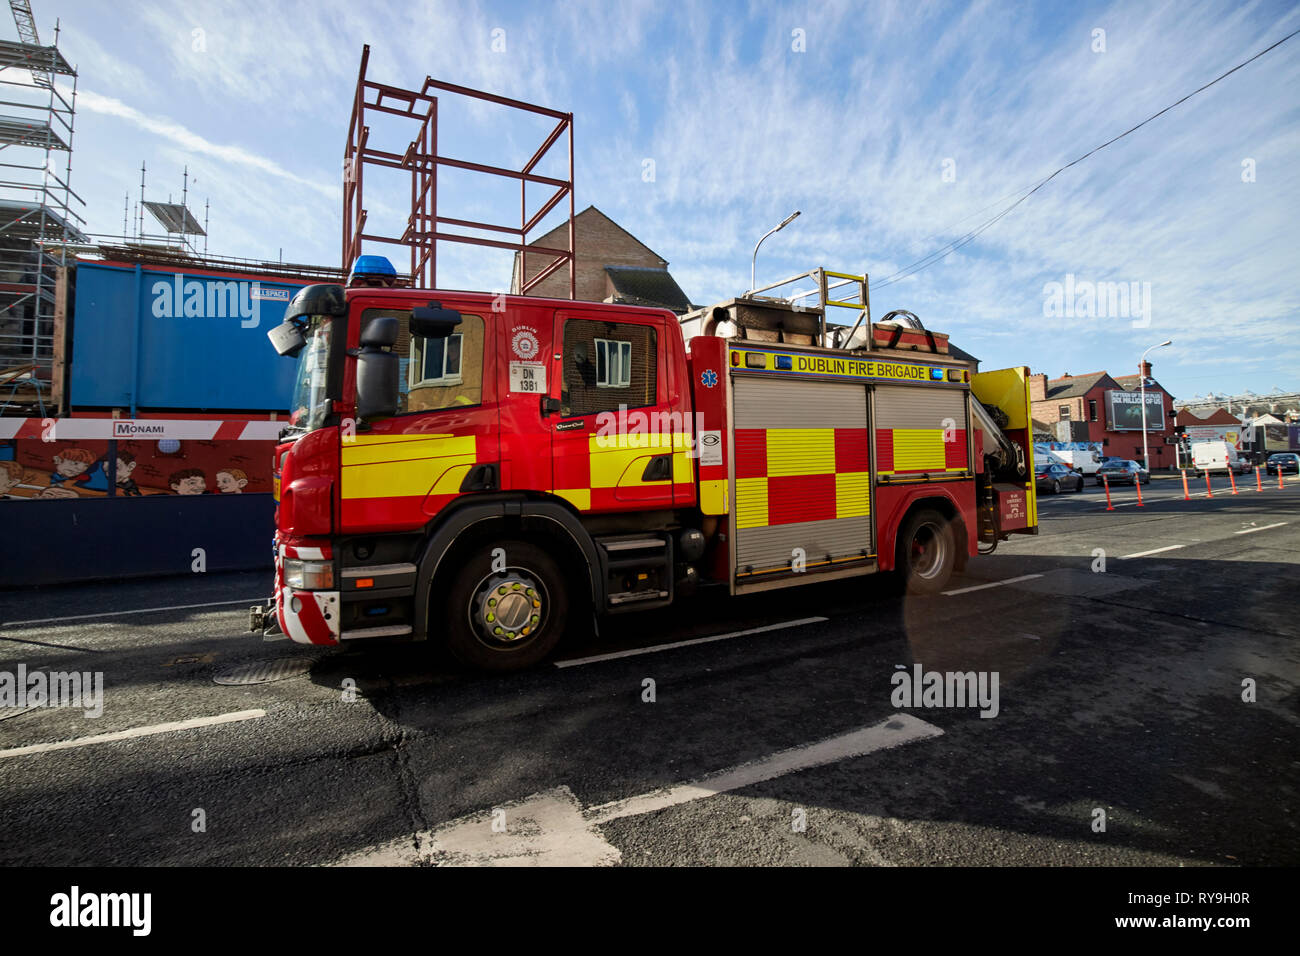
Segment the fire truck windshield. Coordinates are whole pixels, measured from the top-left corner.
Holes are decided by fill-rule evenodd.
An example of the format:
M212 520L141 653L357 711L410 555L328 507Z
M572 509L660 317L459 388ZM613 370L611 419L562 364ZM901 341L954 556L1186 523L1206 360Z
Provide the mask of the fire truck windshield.
M328 390L329 352L334 319L327 316L314 316L306 333L307 344L299 354L291 406L290 425L308 432L323 426L330 407L330 396Z

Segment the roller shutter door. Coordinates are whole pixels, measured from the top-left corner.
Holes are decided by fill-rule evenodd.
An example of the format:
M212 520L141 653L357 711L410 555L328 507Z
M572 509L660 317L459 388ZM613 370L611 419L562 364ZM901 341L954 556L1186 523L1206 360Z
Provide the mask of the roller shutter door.
M736 377L733 394L735 467L735 534L738 575L744 577L789 569L799 547L809 573L841 562L871 554L869 439L864 385Z
M928 388L890 385L877 388L875 397L877 470L880 475L903 477L964 471L968 469L968 459L966 391L962 389Z

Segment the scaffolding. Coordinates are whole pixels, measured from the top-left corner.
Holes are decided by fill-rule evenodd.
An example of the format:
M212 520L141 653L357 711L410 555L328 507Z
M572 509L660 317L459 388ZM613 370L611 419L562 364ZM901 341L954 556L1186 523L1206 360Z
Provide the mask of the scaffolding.
M418 92L367 80L369 45L363 49L344 155L342 263L345 269L362 253L363 242L407 246L410 251L410 275L413 286L431 289L437 287L437 242L464 243L513 251L520 255L523 294L568 264L570 298L576 298L574 215L574 189L573 114L427 78ZM526 164L517 169L468 161L439 155L437 93L463 97L543 117L557 122ZM517 180L520 185L519 225L445 217L438 212L438 169L449 168ZM402 171L410 175L410 212L400 233L367 232L368 213L362 196L367 165ZM569 208L566 248L528 246L527 237L567 197ZM409 119L410 139L385 149L371 143L371 113ZM568 179L540 175L536 170L564 137L568 146ZM554 190L535 212L529 213L526 190L530 184ZM537 273L528 279L525 257L531 254L549 258ZM441 230L442 226L506 235L517 242Z
M44 415L52 397L56 408L59 402L66 294L66 244L85 240L83 217L76 211L86 203L70 187L77 80L77 72L59 52L56 37L55 45L41 46L27 0L10 0L20 40L0 40L0 373L4 380L0 395L0 413L26 414L30 407Z

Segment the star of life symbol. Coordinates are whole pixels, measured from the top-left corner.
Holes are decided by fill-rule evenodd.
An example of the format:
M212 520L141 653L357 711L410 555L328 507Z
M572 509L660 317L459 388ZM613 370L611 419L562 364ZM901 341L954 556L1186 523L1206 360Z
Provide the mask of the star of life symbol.
M521 328L515 332L512 338L512 351L523 360L533 360L539 353L539 343L537 337L533 331L527 328Z
M711 369L706 369L701 375L701 381L704 386L708 388L712 388L716 386L718 381L717 373Z

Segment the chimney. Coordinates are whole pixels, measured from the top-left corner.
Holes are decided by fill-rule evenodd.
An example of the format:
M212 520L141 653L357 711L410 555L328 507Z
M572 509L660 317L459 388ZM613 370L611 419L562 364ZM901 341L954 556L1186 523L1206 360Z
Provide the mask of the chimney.
M1140 366L1140 375L1145 378L1151 378L1151 363L1148 361L1143 361Z
M1031 374L1028 379L1029 383L1030 396L1031 402L1038 401L1042 401L1046 399L1046 393L1047 377L1045 373Z

